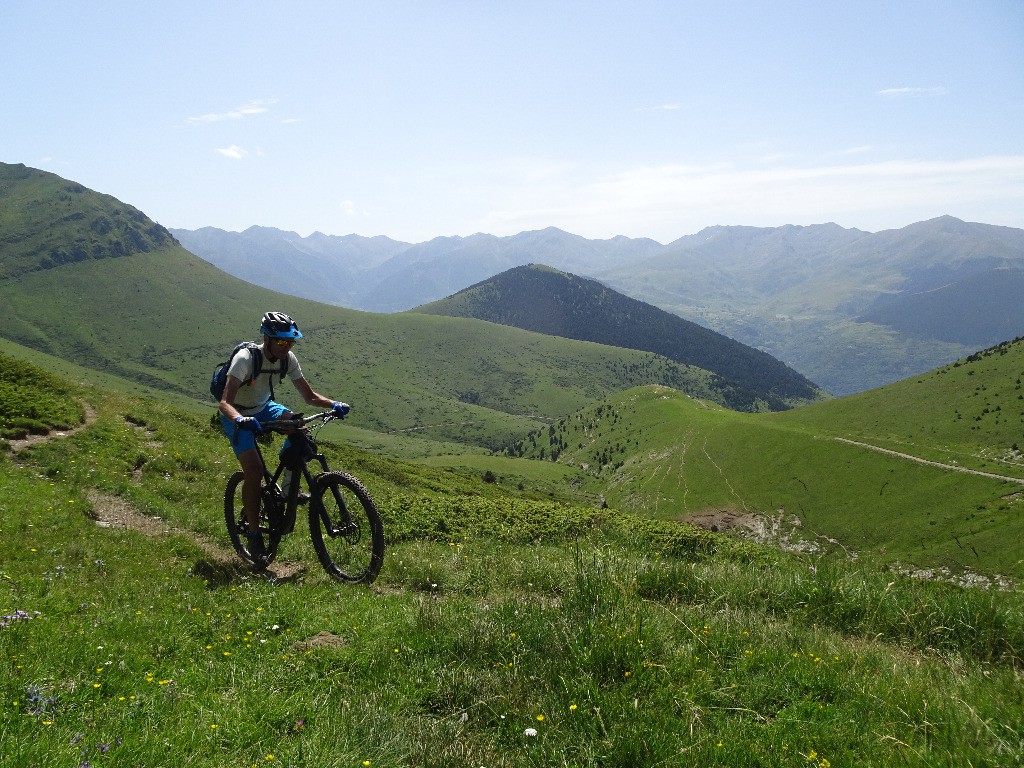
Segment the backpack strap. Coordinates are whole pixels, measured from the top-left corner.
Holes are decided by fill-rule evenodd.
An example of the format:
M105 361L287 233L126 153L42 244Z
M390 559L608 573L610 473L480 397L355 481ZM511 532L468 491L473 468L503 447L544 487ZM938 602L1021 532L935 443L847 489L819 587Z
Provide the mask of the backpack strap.
M251 381L254 381L260 374L262 370L264 359L261 345L251 341L248 346L251 353L253 369ZM283 381L287 373L290 360L290 355L286 354L281 364L279 381ZM268 382L270 387L270 400L276 401L273 382L273 372L271 372L268 378Z
M253 370L252 377L253 382L258 377L262 370L264 358L261 346L256 343L252 343L249 347L251 353ZM270 391L270 401L276 400L272 381L273 379L272 373L269 377Z
M261 371L263 362L263 355L261 347L255 343L251 343L247 346L251 353L253 370L252 371L252 380L255 380Z

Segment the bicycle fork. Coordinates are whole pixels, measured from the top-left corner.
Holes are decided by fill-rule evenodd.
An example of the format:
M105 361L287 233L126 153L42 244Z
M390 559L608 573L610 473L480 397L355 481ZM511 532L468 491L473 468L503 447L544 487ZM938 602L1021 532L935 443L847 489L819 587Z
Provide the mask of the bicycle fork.
M336 484L331 484L330 490L338 511L338 520L332 520L331 515L324 503L324 497L322 493L313 494L317 507L316 511L322 521L325 532L332 538L344 537L358 541L359 529L353 522L344 499ZM319 453L314 458L319 462L325 474L330 471L325 456ZM308 470L304 466L303 471L307 482L312 489L313 479Z

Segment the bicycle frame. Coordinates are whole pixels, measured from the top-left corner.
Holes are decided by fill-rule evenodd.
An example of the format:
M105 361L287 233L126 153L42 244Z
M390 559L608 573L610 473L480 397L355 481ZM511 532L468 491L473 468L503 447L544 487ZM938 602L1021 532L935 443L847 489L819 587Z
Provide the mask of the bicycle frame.
M270 504L266 507L275 513L274 517L280 516L280 519L270 521L272 525L280 526L275 532L282 536L293 532L297 517L301 480L305 481L307 489L312 492L315 478L309 469L309 461L316 460L324 473L331 471L325 456L318 449L310 459L300 460L297 466L291 466L283 459L279 459L276 469L272 474L257 440L256 445L263 467L263 471L268 490L275 489L275 504ZM323 419L321 426L332 420L331 414L327 412L305 417L301 414L295 414L290 418L265 422L263 426L265 430L278 432L289 435L283 430L294 427L296 431L304 429L305 425L317 419ZM288 496L284 495L279 483L285 471L291 469L295 475L288 490ZM340 496L335 494L336 500L345 514L346 525L350 524L347 513L347 508ZM320 514L327 528L330 522L321 509ZM306 437L317 447L315 435L310 435ZM283 510L279 505L283 501ZM339 535L335 531L330 535ZM332 526L329 530L336 531Z

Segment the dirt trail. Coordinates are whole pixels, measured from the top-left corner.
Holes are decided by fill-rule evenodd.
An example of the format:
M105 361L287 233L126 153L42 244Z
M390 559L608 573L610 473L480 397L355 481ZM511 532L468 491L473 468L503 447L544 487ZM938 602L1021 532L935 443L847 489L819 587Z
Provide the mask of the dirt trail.
M180 536L192 539L207 557L194 565L195 573L213 583L224 583L252 574L251 568L241 560L230 546L190 530L172 526L164 519L143 514L123 498L88 488L85 494L92 507L91 519L100 527L130 530L151 537ZM67 437L95 423L99 416L93 407L83 402L85 417L83 424L67 430L55 430L43 435L30 435L23 439L7 440L12 452L16 455L28 448L49 440ZM274 562L263 576L276 581L289 581L297 579L306 569L301 563Z
M181 536L191 539L203 552L206 559L199 561L193 568L195 573L211 582L222 583L252 574L251 567L244 563L231 548L224 543L190 530L173 526L161 518L142 514L129 503L120 497L89 490L86 495L93 509L93 518L99 527L129 530L152 537ZM279 582L295 580L305 572L305 567L302 563L286 562L274 562L262 576Z
M85 412L85 419L82 424L67 430L54 430L42 435L32 434L20 439L11 439L7 441L13 454L32 446L56 438L62 438L73 434L91 425L97 420L98 416L94 408L83 401L82 405Z
M162 518L142 514L123 498L91 489L86 492L86 496L92 507L93 513L92 517L98 526L106 528L116 528L133 531L152 537L179 535L190 538L212 559L218 560L231 556L231 551L211 540L195 532L175 527Z
M836 437L836 441L864 448L888 455L947 470L1011 482L1024 485L1024 479L1015 477L1006 476L970 469L965 467L937 462L873 445L844 438Z

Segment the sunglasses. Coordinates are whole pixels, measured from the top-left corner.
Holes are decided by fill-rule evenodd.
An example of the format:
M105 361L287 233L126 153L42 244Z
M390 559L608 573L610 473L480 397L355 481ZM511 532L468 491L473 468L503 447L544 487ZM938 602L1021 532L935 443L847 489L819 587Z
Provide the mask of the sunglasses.
M296 341L296 339L290 338L275 338L271 341L277 346L284 347L293 345Z

